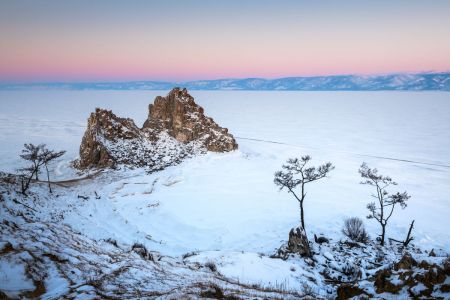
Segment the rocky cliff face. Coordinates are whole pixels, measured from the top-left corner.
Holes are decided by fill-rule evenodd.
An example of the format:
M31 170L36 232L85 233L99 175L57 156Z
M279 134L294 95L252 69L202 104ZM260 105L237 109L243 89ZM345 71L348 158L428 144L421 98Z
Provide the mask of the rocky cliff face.
M181 90L175 87L166 97L156 97L154 104L149 105L149 116L142 129L138 128L132 119L118 117L110 111L97 108L89 117L87 129L83 137L80 149L80 158L76 166L82 169L94 167L102 168L107 167L113 167L119 164L123 164L138 167L147 167L153 170L159 170L178 163L186 157L207 151L224 152L236 149L237 145L232 135L228 133L227 129L222 128L211 119L203 114L203 108L197 105L185 89Z
M169 134L179 141L185 143L197 140L201 141L208 151L220 152L229 151L236 149L237 145L232 135L228 133L228 129L220 127L213 119L205 116L203 108L199 106L194 102L194 98L184 89L175 88L165 97L157 96L154 103L149 105L149 116L143 127L158 131L167 130Z

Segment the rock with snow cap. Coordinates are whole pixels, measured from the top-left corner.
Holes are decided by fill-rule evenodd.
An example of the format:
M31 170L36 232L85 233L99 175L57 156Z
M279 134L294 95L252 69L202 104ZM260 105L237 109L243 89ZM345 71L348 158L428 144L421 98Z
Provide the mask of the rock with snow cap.
M185 143L196 140L201 141L208 151L219 152L224 152L233 150L237 148L237 144L233 136L228 133L228 129L220 127L213 119L204 115L204 109L195 103L194 98L190 95L186 89L175 88L165 97L157 96L154 103L149 105L149 115L143 127L152 131L156 131L167 130L169 134L179 141Z
M97 108L90 116L88 120L88 125L82 140L80 148L80 159L75 163L79 169L112 167L122 164L134 167L147 167L153 171L162 169L168 166L177 164L187 157L208 151L221 152L230 151L236 149L237 145L233 137L226 128L222 128L204 114L203 108L197 105L185 89L181 90L175 87L166 97L158 96L150 107L149 117L142 128L138 128L132 119L118 117L111 111Z

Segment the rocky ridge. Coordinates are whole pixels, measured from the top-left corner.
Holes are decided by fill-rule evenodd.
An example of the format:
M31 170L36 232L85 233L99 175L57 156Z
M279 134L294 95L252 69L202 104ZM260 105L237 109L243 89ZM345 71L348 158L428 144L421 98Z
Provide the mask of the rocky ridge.
M88 125L82 140L80 148L80 158L76 165L79 169L112 167L122 164L137 167L147 167L153 171L160 170L166 167L180 162L187 157L208 151L219 152L225 152L237 149L236 141L226 128L222 128L211 118L204 115L204 109L195 103L193 97L189 95L186 89L175 88L165 97L157 96L153 104L149 104L149 115L142 128L138 128L132 119L118 117L111 111L97 108L90 116L88 120Z

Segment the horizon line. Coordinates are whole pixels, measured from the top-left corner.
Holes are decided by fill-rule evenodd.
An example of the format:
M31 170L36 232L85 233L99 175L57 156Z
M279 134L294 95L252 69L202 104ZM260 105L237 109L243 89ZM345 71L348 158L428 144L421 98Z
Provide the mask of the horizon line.
M290 76L276 77L272 78L266 77L221 77L213 79L196 79L180 81L174 80L143 79L127 80L128 79L120 80L109 80L105 79L93 80L78 80L56 81L51 80L47 81L0 81L0 85L27 85L50 84L81 84L94 83L98 84L105 83L125 83L146 82L178 84L183 84L202 81L212 81L235 80L246 80L251 79L271 81L276 80L296 78L313 78L336 77L349 77L353 76L358 77L380 77L385 76L408 75L429 75L450 74L450 69L445 71L434 71L412 72L400 72L378 73L372 74L350 73L323 75L310 75Z

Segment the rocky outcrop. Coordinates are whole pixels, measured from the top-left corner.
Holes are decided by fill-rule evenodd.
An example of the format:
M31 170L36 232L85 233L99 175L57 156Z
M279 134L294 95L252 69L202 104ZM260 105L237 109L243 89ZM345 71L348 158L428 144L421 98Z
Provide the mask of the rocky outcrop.
M236 149L237 145L233 137L226 128L222 128L211 119L203 114L203 109L195 103L193 98L186 91L175 88L165 97L156 97L154 104L150 104L149 117L144 124L143 128L138 128L132 119L119 117L110 111L98 108L89 116L87 128L83 137L80 149L80 159L76 162L76 166L81 169L94 167L98 168L113 167L119 164L123 164L135 167L147 167L151 170L159 170L171 165L177 164L187 157L208 151L223 152Z
M289 233L289 238L287 248L290 252L299 254L301 256L311 257L311 251L308 239L304 230L304 229L298 227L296 228L292 228Z
M175 88L165 97L157 96L154 103L149 105L149 115L143 127L156 131L167 130L169 134L179 141L185 143L197 140L201 141L208 151L220 152L229 151L236 149L237 145L232 135L228 133L228 129L220 127L213 119L204 115L204 109L195 103L193 97L184 89Z
M386 293L397 294L402 290L406 289L411 297L416 298L430 298L433 292L440 290L445 293L447 287L445 283L449 280L450 272L446 268L447 259L441 263L443 264L430 263L424 260L419 263L412 258L411 254L405 253L399 262L395 263L392 269L383 269L376 272L375 277L374 286L378 294Z
M122 162L122 158L114 150L112 146L118 143L126 143L126 141L134 142L140 138L142 134L137 126L135 125L133 120L118 117L110 111L97 108L90 116L88 120L87 130L85 131L80 148L80 158L78 166L81 168L93 167L110 167L117 163ZM130 150L134 148L132 146Z

